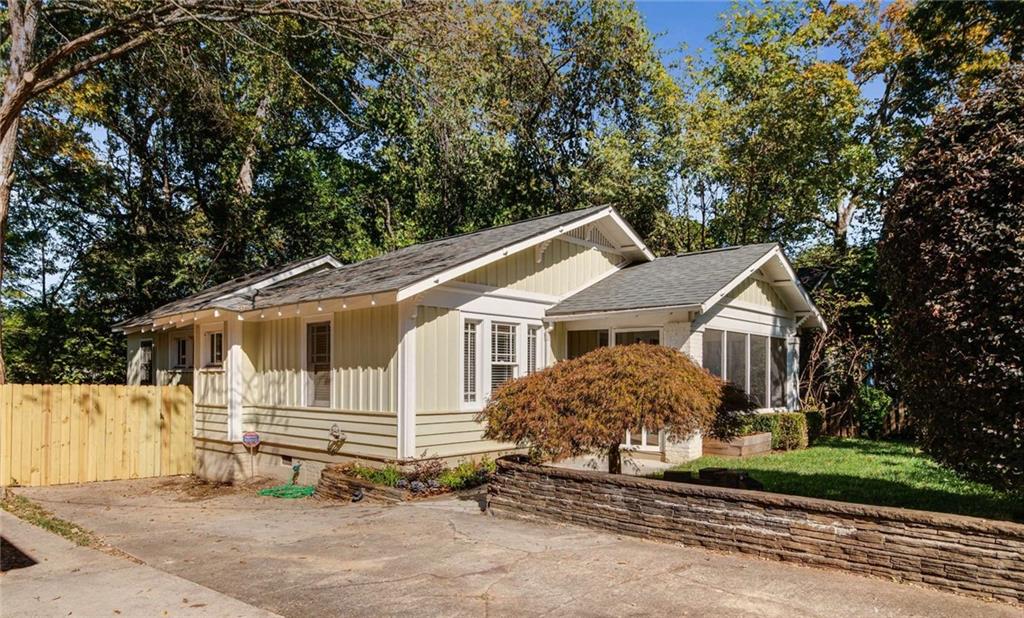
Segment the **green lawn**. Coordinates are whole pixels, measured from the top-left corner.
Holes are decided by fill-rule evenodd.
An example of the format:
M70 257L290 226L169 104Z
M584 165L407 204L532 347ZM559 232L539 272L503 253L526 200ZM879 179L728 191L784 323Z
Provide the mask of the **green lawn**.
M970 515L998 519L1024 521L1024 495L1000 492L987 485L964 480L951 471L940 466L911 445L901 443L839 438L823 438L810 448L741 459L737 458L705 457L675 468L679 470L696 470L706 467L726 467L746 470L772 492L853 502Z

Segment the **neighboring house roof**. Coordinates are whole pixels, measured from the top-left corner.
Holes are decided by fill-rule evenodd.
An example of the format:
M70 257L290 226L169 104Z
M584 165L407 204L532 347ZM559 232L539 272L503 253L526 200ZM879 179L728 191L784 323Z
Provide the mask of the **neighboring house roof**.
M613 210L605 205L534 218L506 225L413 245L357 263L305 273L256 289L251 285L254 279L267 278L266 273L254 274L224 283L187 298L167 304L145 315L121 323L117 327L124 328L146 325L158 317L210 309L245 311L326 299L368 295L403 290L505 249L530 240L597 216L611 215L623 228L624 235L630 239L635 254L645 259L651 259L650 252ZM293 263L273 270L283 272Z
M561 301L545 313L551 318L666 308L691 308L705 311L726 294L772 258L777 258L775 266L780 279L774 283L785 283L789 289L786 293L798 315L811 315L819 326L824 326L816 310L797 278L777 243L765 243L679 254L629 266Z

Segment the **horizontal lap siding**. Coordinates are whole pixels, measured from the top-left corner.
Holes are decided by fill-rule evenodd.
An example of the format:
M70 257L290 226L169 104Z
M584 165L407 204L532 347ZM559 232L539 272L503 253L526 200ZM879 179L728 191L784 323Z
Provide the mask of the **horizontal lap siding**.
M311 408L278 408L253 406L245 408L243 414L243 426L245 431L255 431L260 434L261 442L268 445L298 448L315 452L323 458L328 457L327 448L332 439L331 430L334 425L344 434L345 442L338 454L359 457L394 459L397 454L397 418L394 414Z
M269 446L306 451L306 457L327 461L331 458L327 448L332 439L331 430L335 425L345 436L345 443L337 455L378 459L393 459L397 457L397 307L393 305L333 313L332 375L334 408L307 407L302 400L303 363L301 358L306 322L296 318L286 318L254 324L253 333L245 333L243 344L252 366L252 375L243 406L243 430L259 432L262 443Z
M476 284L559 296L578 289L615 268L622 258L615 254L555 238L544 250L542 260L538 264L536 249L532 247L514 254L460 277L459 281Z
M226 406L204 405L206 404L196 404L195 413L195 437L221 440L227 440L227 436L228 416Z

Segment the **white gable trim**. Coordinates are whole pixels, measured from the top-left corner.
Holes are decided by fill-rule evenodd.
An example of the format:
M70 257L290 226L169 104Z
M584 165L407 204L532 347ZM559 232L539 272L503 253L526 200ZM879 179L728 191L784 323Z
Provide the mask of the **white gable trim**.
M621 227L623 231L640 250L649 262L655 257L620 216L610 207L575 221L555 227L543 233L503 248L400 289L396 299L400 301L411 297L508 256L557 237L568 231L599 220L608 216Z
M702 304L700 308L702 313L706 312L734 289L745 281L759 269L772 259L778 259L788 275L788 283L793 285L809 310L805 311L793 310L796 316L813 316L822 330L827 332L827 326L816 307L797 277L795 272L785 255L780 248L776 245L738 275ZM773 286L787 281L772 281Z

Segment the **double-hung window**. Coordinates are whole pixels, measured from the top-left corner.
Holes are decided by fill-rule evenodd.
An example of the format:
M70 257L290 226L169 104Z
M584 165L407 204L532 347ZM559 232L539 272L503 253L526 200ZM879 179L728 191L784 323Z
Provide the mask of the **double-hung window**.
M208 348L207 365L220 366L223 361L223 332L219 331L215 331L207 333L208 341Z
M517 325L506 323L491 323L490 383L491 392L506 382L517 377L518 369L518 363L516 339L517 333Z
M189 358L189 341L187 337L183 337L175 339L175 361L174 366L177 368L185 368L190 365Z
M464 324L463 335L463 403L474 404L479 401L479 348L480 342L479 338L480 322L466 320Z
M313 407L329 407L331 403L331 326L330 322L307 323L306 365L307 371L307 380L306 405Z

